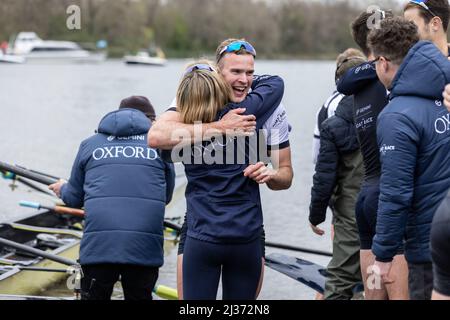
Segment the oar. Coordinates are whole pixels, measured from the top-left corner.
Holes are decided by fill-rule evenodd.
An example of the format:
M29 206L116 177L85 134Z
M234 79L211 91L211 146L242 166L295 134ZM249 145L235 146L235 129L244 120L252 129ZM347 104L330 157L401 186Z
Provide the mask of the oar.
M323 294L325 289L325 284L328 274L325 267L303 259L277 253L273 253L266 256L265 263L267 266L298 281L320 293ZM352 288L353 294L355 294L364 291L364 287L362 283L358 283Z
M9 240L0 237L0 244L20 250L24 251L33 255L45 258L68 266L73 266L77 265L77 262L73 260L58 256L54 254L25 245Z
M63 214L67 214L80 217L84 217L86 215L85 214L84 210L78 209L62 206L57 205L49 206L43 205L39 203L27 201L20 201L19 204L21 206L38 209L38 210L42 208L44 209L51 210L58 213Z
M81 209L77 209L68 207L55 205L53 206L46 206L39 203L28 201L20 201L19 204L21 206L37 209L41 209L41 208L54 211L58 213L64 214L75 215L73 216L84 217L85 215L85 211ZM181 228L180 226L174 223L165 220L164 222L164 226L168 228L172 229L178 232L182 229Z
M17 176L16 175L15 179L26 186L34 190L45 194L54 197L56 197L55 194L50 192L50 191L43 189L29 181L21 177Z
M282 244L271 242L266 241L265 244L267 247L271 247L276 248L300 252L326 256L332 256L332 253L327 252L323 251L305 248L290 245ZM181 231L181 226L178 225L169 221L164 221L164 225L179 232Z
M181 226L179 226L179 225L169 221L168 220L164 220L164 226L168 228L172 229L178 232L182 231L181 230Z
M15 174L32 180L43 184L48 185L49 185L54 183L58 181L56 179L52 179L46 176L41 175L19 167L5 163L0 161L0 170L5 171L11 172Z
M30 181L26 180L26 179L15 174L11 172L5 171L0 171L0 173L5 179L10 180L17 181L28 187L45 195L56 199L56 195L48 190L40 187ZM11 187L14 191L14 182L11 186Z
M35 170L29 169L27 168L16 164L16 167L26 170L28 170L30 172L45 176L51 178L51 179L60 180L61 178L55 176L50 174Z
M332 257L332 253L319 250L311 249L300 247L289 245L271 242L267 242L264 244L268 247L276 248L281 249L295 251L319 255Z
M20 201L19 203L22 207L26 207L36 209L44 209L51 210L57 213L73 215L79 217L84 218L85 214L84 210L55 205L53 206L46 206L36 202L26 201ZM11 224L12 227L20 228L28 228L24 230L36 231L39 230L39 232L46 232L50 233L50 228L44 228L29 226L19 225L15 224ZM164 221L164 226L178 232L180 227L174 223L169 221ZM57 229L52 229L53 233L62 233L63 230ZM73 230L67 230L73 232ZM81 231L80 236L81 238Z
M273 253L265 256L265 265L302 283L318 292L323 294L326 280L326 268L306 260L277 253Z
M176 289L172 288L162 285L156 285L153 290L154 293L160 297L164 299L171 300L178 300L178 294Z

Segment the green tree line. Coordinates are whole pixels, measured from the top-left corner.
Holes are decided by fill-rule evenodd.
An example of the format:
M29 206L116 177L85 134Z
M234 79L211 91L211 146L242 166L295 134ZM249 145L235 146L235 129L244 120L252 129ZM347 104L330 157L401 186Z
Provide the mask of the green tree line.
M254 44L260 56L268 58L313 58L330 57L350 46L355 46L350 34L349 23L370 3L340 0L334 1L288 0L133 0L0 0L0 41L7 40L13 35L21 31L35 31L42 39L69 40L84 43L94 43L100 39L108 40L110 56L117 56L153 45L159 46L171 57L184 57L210 55L222 40L230 37L247 39ZM81 9L81 30L69 30L65 24L69 15L65 12L70 5L78 5ZM386 0L383 8L393 8L398 6L398 2Z

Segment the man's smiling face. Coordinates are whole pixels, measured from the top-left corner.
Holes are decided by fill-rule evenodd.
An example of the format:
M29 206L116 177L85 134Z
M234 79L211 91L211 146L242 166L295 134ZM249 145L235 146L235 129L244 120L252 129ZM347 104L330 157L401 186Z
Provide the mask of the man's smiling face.
M254 67L254 57L250 54L244 54L226 53L219 62L219 71L226 81L232 88L232 101L238 103L244 100L250 89L253 81Z

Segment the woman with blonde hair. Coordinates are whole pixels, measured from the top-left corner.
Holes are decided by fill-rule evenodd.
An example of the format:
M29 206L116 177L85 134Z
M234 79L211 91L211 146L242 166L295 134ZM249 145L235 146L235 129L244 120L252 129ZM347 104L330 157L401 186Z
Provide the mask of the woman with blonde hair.
M225 106L230 100L231 88L227 82L218 74L214 68L212 63L207 60L202 60L198 62L190 64L186 69L185 73L179 85L176 98L177 104L177 111L179 111L184 123L192 124L195 122L202 122L207 123L215 121L217 115Z
M207 299L216 299L219 281L222 276L222 299L255 299L261 271L262 252L260 241L262 225L262 211L258 183L243 174L244 169L251 163L252 157L249 138L215 136L208 140L191 146L189 154L182 154L188 183L186 190L187 210L187 228L183 260L183 297L188 300ZM241 103L230 103L231 86L216 72L211 64L203 61L188 66L177 90L176 107L184 123L211 122L218 120L229 111L236 108L246 108L246 114L256 115L256 130L260 129L267 119L280 103L284 90L283 80L276 76L266 76L256 77L252 84L252 90Z

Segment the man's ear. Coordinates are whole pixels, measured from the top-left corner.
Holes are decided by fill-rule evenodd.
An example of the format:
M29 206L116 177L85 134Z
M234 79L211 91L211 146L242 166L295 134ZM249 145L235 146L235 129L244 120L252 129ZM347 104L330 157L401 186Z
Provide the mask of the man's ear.
M385 58L381 58L382 60L377 63L381 63L381 67L383 72L386 73L390 70L390 66L388 62Z
M441 18L439 17L433 17L430 22L431 22L431 25L432 31L436 32L440 30L439 29L443 28L443 24Z

